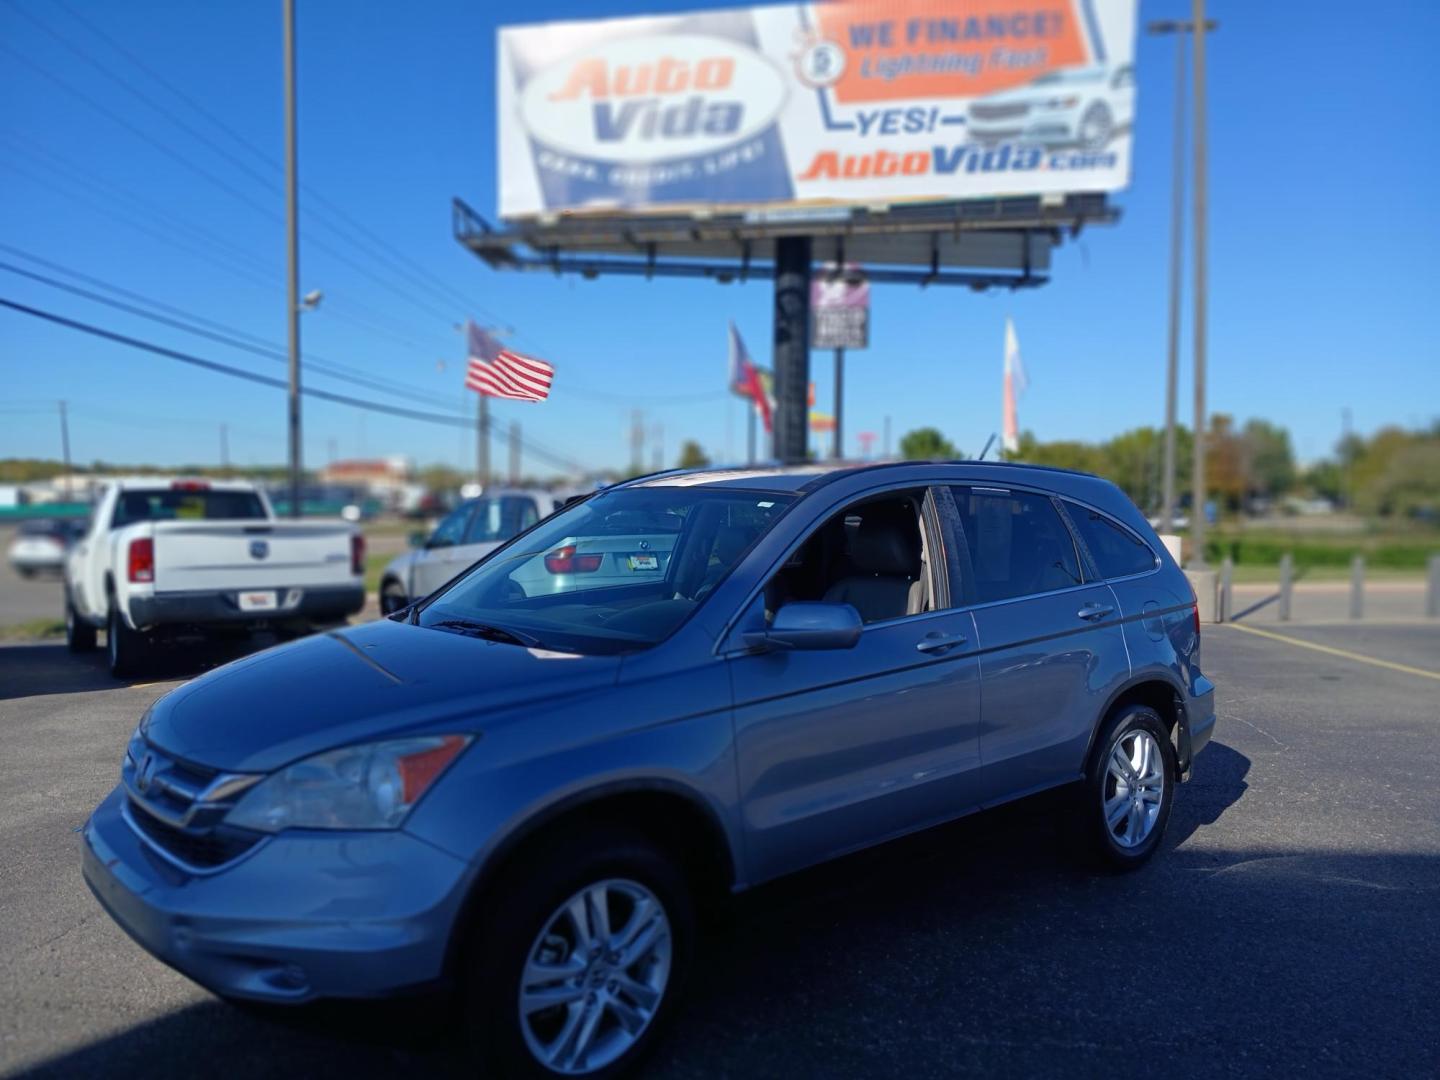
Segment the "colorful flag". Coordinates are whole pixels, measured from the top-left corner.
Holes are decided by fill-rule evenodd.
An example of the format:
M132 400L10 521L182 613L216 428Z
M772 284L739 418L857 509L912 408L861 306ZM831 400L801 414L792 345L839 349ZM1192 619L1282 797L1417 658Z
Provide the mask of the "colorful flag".
M554 373L554 367L547 362L506 349L493 337L472 322L467 322L467 342L469 357L465 386L485 396L537 402L548 399Z
M1028 379L1025 372L1012 320L1007 316L1005 331L1002 440L1004 449L1008 452L1016 452L1019 447L1019 432L1017 412L1017 402L1028 386Z
M751 359L733 322L729 326L729 341L730 387L732 392L749 400L762 418L765 432L772 430L772 412L770 391L763 372Z

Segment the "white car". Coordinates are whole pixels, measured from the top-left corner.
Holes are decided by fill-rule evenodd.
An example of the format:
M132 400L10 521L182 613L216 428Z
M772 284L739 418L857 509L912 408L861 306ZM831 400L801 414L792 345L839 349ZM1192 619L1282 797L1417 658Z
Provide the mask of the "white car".
M65 616L68 645L77 652L95 648L98 629L105 628L110 669L119 678L139 671L155 641L224 629L244 631L266 628L301 631L345 620L363 607L364 539L352 525L336 521L278 521L262 491L250 483L195 480L136 479L113 482L104 490L85 535L70 549L65 566Z
M970 105L967 126L972 138L981 143L1016 142L1051 146L1074 145L1093 150L1105 147L1117 131L1128 128L1133 122L1135 89L1134 68L1129 64L1118 67L1080 67L1055 69L1024 85L980 98Z
M417 533L410 538L414 549L393 559L383 570L379 586L380 613L388 615L433 592L488 553L570 501L574 492L507 489L465 500L441 520L428 537Z
M77 536L84 532L84 523L77 520L53 519L42 519L21 522L8 549L8 561L22 577L29 578L41 573L58 573L62 571L66 552Z

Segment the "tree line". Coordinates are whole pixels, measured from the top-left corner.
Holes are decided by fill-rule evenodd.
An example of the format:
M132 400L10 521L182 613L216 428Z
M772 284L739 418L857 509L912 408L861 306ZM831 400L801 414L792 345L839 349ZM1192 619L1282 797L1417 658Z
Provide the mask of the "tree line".
M1301 469L1296 462L1288 430L1265 419L1252 418L1237 426L1230 415L1214 414L1206 440L1206 494L1228 512L1265 508L1290 495L1328 499L1336 505L1369 516L1440 520L1440 419L1421 429L1386 426L1367 438L1355 434L1339 442L1332 455ZM1146 513L1159 510L1163 490L1164 430L1147 426L1129 430L1102 441L1061 440L1042 442L1030 431L1022 432L1016 452L996 455L1007 460L1079 470L1103 476L1118 484ZM900 441L901 456L909 460L958 459L965 455L935 427L909 431ZM1182 506L1191 504L1194 439L1191 429L1179 427L1176 440L1176 494Z

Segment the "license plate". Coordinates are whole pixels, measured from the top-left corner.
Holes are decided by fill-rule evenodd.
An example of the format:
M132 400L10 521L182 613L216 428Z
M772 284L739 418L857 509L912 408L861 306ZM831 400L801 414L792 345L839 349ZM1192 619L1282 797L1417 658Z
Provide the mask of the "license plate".
M241 611L268 611L275 610L278 606L276 593L272 591L257 591L255 592L243 592L238 595L238 603Z
M629 568L633 571L655 571L659 569L658 556L652 554L646 555L631 555L628 560Z

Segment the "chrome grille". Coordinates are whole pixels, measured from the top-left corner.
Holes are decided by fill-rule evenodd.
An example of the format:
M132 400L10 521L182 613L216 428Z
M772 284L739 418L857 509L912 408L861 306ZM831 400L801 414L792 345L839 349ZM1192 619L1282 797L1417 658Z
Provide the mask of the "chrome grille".
M978 103L970 106L970 114L974 119L983 120L1002 120L1023 117L1029 110L1030 106L1025 103L986 104Z
M225 773L176 758L136 733L127 749L121 776L129 801L125 818L135 833L166 860L193 872L213 871L240 857L262 839L264 834L223 826L222 821L237 797L261 778L255 775Z

